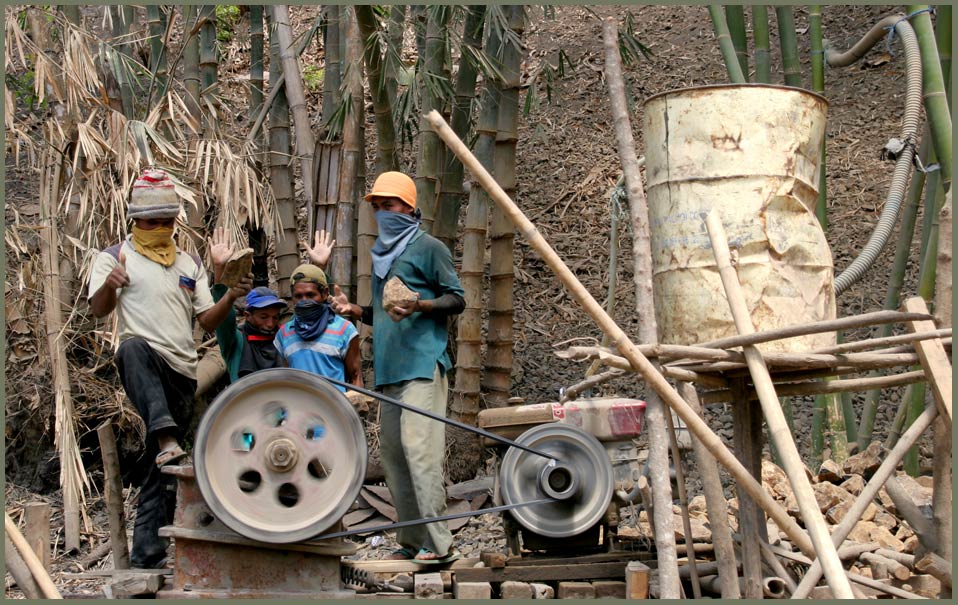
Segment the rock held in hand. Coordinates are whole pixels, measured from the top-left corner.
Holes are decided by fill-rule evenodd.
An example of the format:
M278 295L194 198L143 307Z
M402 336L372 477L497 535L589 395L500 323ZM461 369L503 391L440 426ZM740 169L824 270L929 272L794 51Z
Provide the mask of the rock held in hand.
M252 268L254 250L251 248L246 248L235 252L226 263L221 277L219 282L231 288L237 286L240 280L248 275Z
M405 283L397 277L394 276L385 283L383 294L383 309L388 312L397 306L402 307L407 307L415 303L419 298L419 294L407 287Z

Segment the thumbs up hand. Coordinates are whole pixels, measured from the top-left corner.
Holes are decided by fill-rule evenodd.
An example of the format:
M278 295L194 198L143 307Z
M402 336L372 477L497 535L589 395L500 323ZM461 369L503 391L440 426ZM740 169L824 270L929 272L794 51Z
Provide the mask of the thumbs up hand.
M107 277L104 284L114 289L118 289L122 287L127 286L131 283L126 268L126 256L123 250L121 249L118 260L118 264Z

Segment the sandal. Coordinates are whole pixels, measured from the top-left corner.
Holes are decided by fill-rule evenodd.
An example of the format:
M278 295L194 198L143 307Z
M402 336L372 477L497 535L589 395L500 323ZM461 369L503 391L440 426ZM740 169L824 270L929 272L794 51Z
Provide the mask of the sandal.
M156 456L155 461L156 467L172 466L187 456L187 453L177 444L163 450Z
M417 564L442 564L454 561L460 558L461 554L454 549L450 549L446 555L442 556L438 556L431 550L425 547L420 549L414 560Z
M390 554L383 558L383 560L398 561L406 560L410 560L414 559L415 555L410 549L406 548L400 548L393 551Z

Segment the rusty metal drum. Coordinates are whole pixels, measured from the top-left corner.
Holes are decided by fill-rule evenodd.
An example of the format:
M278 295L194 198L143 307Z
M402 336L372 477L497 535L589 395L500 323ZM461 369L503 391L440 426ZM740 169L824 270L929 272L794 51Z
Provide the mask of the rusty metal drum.
M655 310L660 343L691 345L737 334L713 256L704 220L706 213L717 208L725 225L737 272L757 332L836 317L833 262L830 249L815 215L818 191L821 147L825 131L827 102L823 97L797 88L763 85L720 85L677 90L650 97L644 107L644 131ZM779 340L758 346L766 352L804 351L834 344L834 332Z

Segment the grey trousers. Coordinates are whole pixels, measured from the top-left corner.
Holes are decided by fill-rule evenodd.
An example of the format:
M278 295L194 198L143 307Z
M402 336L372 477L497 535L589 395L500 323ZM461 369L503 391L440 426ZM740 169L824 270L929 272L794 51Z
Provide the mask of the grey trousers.
M381 436L380 445L385 477L400 521L439 516L445 514L446 498L443 474L443 466L446 424L383 402L380 407ZM385 386L382 391L385 395L445 417L447 401L448 380L437 364L432 380L420 379ZM397 540L400 545L416 552L425 547L440 556L447 555L453 540L446 521L397 529Z

